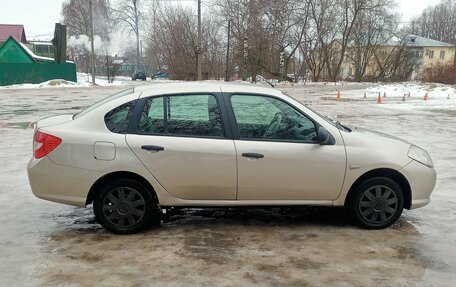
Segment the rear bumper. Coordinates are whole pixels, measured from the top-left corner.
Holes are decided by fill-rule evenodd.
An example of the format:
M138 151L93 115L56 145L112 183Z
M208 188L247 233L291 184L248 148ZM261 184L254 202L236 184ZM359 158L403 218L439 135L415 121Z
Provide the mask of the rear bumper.
M54 164L47 156L40 159L31 158L27 166L28 176L32 191L35 196L39 198L60 203L77 206L84 207L89 190L92 186L103 174L99 172Z
M427 205L430 201L430 196L435 187L436 181L436 172L434 168L430 168L413 160L401 170L399 171L405 176L409 183L411 188L411 209L418 208Z

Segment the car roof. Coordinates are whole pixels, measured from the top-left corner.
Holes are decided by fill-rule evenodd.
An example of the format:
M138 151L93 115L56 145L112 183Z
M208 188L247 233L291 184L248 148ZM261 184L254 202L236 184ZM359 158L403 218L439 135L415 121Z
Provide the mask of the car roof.
M283 95L281 91L275 89L259 86L262 84L244 84L234 83L212 82L173 82L169 83L152 84L145 86L141 86L135 87L135 92L141 92L141 97L163 94L194 93L200 92L215 93L219 92L230 93L239 93L264 94L280 96Z

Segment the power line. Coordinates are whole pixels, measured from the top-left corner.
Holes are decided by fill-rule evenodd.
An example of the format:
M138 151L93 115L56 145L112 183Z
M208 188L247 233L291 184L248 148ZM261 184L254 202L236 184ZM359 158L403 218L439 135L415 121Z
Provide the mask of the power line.
M29 32L25 33L31 37L37 37L46 36L50 36L54 34L54 31L50 31L52 32L49 32L45 34L37 34Z

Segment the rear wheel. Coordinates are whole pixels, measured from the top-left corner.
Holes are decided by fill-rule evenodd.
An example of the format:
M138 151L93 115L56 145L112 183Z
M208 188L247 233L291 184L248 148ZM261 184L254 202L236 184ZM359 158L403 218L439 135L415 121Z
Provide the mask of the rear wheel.
M388 178L382 177L377 177L368 179L358 185L348 201L347 208L360 227L371 229L380 229L385 228L393 224L400 216L404 206L403 193L401 187L394 181Z
M159 209L150 192L143 184L131 179L117 179L105 185L97 195L94 201L93 207L96 219L105 229L111 232L121 234L131 234L139 231L152 223L156 225L160 223L160 214Z

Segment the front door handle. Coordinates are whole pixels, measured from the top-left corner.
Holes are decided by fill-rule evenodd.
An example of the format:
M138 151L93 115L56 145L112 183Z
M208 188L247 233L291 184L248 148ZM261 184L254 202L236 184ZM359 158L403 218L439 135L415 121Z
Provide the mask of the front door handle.
M259 153L242 153L243 158L244 157L251 158L255 158L259 159L260 158L264 158L264 155Z
M149 151L163 151L164 149L164 147L152 145L144 145L140 147L142 148L140 149L143 149Z

